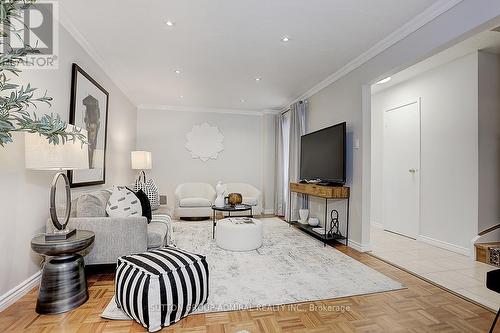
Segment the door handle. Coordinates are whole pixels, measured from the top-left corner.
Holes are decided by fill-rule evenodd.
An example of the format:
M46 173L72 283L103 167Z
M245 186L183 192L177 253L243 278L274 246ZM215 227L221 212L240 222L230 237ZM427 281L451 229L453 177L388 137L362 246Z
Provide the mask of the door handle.
M411 173L416 173L417 171L417 169L412 169L414 168L407 170Z

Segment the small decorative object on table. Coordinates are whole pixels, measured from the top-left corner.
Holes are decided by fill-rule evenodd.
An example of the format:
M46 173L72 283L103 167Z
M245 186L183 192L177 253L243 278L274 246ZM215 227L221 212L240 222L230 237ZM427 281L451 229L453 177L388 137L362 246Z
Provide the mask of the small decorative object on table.
M222 183L222 181L219 181L216 186L216 190L217 196L214 202L214 205L217 207L224 207L225 203L224 196L225 191L226 191L225 187Z
M227 198L228 198L228 204L231 205L238 205L242 203L242 195L239 193L230 193Z
M339 229L339 215L338 211L334 209L334 210L331 211L331 215L330 228L328 232L328 236L340 235L341 236L342 235Z
M315 227L319 225L319 219L316 217L310 217L308 221L308 224L313 227Z
M299 209L299 216L300 218L299 222L303 224L306 224L308 221L309 210L307 209Z

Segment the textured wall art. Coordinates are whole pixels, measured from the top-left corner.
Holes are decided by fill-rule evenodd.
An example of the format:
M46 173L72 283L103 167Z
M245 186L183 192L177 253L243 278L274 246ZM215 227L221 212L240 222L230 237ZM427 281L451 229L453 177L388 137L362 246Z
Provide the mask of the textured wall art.
M220 132L217 126L210 126L207 122L202 124L193 126L192 131L186 134L187 142L185 147L191 154L193 158L198 159L205 162L211 159L217 159L219 153L224 150L223 142L224 136Z

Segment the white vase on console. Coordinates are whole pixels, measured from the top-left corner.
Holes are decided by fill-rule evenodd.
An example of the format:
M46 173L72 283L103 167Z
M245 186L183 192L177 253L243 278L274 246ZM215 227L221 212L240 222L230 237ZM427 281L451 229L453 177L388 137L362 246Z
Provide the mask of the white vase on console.
M216 186L216 192L217 196L214 202L214 205L217 207L224 207L224 199L225 187L222 183L222 181L219 181Z
M307 224L308 223L307 221L309 213L309 210L307 209L299 209L299 215L300 219L299 222L303 224Z
M319 224L319 219L316 217L310 217L308 221L308 224L312 227L317 227Z

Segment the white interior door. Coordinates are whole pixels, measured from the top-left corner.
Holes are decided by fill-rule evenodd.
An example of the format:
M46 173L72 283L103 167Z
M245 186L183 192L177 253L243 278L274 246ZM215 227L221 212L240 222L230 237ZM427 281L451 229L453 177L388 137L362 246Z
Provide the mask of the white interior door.
M384 111L383 182L383 224L385 229L394 232L410 237L416 238L418 234L419 222L420 147L420 101L415 101Z

